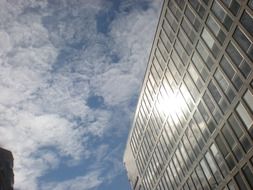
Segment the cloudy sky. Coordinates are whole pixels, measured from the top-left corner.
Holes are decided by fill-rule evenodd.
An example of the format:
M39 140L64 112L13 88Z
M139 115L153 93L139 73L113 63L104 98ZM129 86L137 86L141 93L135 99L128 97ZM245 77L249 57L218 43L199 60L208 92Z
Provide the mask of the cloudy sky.
M159 15L162 0L4 0L0 0L0 142L0 146L12 150L15 160L15 190L128 190L129 186L122 162L124 149L144 75L148 57Z

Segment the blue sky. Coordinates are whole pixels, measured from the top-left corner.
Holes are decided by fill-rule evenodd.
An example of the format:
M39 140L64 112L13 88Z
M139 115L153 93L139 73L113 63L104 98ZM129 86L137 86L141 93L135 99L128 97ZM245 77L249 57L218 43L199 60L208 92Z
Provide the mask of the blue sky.
M160 12L161 0L39 0L0 0L0 136L0 146L12 150L15 161L15 190L105 190L127 190L129 187L122 161L124 149L144 75L148 57Z

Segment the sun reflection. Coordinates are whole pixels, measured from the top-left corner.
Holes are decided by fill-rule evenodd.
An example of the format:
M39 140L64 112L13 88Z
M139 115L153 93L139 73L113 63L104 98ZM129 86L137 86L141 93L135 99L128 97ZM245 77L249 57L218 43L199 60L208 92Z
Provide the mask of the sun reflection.
M183 97L179 94L175 95L174 93L170 93L169 95L165 96L160 96L159 99L158 107L159 111L166 115L166 116L170 115L173 118L179 118L177 120L182 118L180 117L184 117L183 114L183 110L186 109L185 101L184 101ZM172 120L176 121L175 120L175 119Z

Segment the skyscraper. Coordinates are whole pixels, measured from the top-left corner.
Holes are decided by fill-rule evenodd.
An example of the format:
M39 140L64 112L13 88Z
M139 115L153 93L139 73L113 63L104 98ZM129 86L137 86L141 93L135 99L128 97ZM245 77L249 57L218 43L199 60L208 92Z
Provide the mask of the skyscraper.
M222 189L226 190L239 189L253 189L253 43L253 0L174 0L164 0L163 5L148 64L132 127L129 136L124 156L124 162L132 188L140 190L166 190Z
M11 152L2 148L0 148L0 190L13 190L14 177L13 170L13 157Z

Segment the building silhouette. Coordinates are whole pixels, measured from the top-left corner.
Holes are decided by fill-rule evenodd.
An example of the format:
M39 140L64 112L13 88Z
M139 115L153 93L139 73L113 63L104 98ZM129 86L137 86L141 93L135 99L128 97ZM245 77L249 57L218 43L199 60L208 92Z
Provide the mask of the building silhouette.
M11 152L2 148L0 148L0 190L13 190L14 177L13 170L13 157Z
M132 127L128 139L124 156L124 162L132 189L137 190L174 190L181 189L185 190L204 189L240 190L253 189L253 43L253 0L168 0L164 0L162 9L151 51L147 68Z

